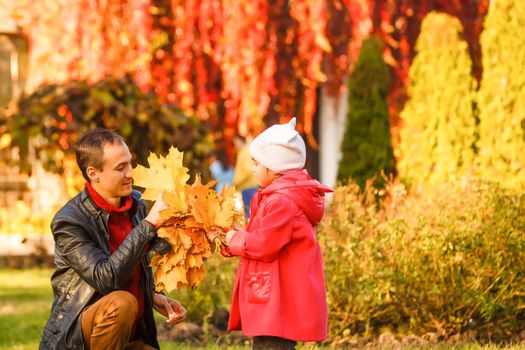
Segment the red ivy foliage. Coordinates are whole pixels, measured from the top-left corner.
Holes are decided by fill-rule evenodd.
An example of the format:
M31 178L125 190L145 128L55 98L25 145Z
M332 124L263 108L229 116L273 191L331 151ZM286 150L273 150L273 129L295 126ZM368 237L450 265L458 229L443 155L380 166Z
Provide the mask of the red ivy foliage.
M394 119L404 100L409 66L414 55L414 46L422 19L430 10L440 10L456 16L462 20L473 57L476 77L481 75L478 38L489 0L293 0L92 0L16 1L1 0L30 39L30 57L29 88L34 89L42 83L61 83L71 80L98 81L108 75L121 77L130 72L143 90L153 90L166 101L176 103L187 114L210 120L227 140L237 133L244 135L259 132L266 124L276 122L291 115L298 117L300 127L314 147L313 120L316 109L316 88L324 83L330 93L337 94L345 89L345 81L358 55L362 40L372 31L386 42L385 59L392 66L394 75L390 98L391 110Z
M313 145L312 122L316 107L316 87L328 79L322 68L324 56L332 52L332 46L326 35L328 1L248 0L171 1L163 0L82 0L75 2L64 0L34 2L27 0L16 8L18 22L28 35L31 44L29 89L34 89L42 83L62 83L69 80L97 81L110 74L118 77L130 72L144 90L153 90L167 101L176 102L185 113L198 115L202 119L209 119L229 137L238 132L244 135L257 132L264 128L264 117L269 121L292 115L297 116L303 129ZM335 74L341 85L347 67L343 65ZM346 55L344 43L337 48L340 55ZM346 26L338 26L343 33L350 29Z

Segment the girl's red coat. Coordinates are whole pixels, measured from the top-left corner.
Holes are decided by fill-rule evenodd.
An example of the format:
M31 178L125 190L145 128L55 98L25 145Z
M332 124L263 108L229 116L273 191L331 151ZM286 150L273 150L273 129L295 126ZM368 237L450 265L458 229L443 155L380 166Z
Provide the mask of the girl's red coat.
M251 210L252 216L246 231L238 231L229 243L229 248L233 255L241 256L233 294L229 330L240 330L247 336L275 336L298 341L321 341L327 337L327 307L322 257L314 228L322 217L324 209L324 194L332 190L312 179L305 170L298 170L281 176L266 187L258 190L252 199Z

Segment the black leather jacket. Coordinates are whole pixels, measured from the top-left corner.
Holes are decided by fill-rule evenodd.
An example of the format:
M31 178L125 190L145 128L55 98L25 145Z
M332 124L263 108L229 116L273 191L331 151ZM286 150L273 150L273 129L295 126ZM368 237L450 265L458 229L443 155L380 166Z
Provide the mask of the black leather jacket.
M50 317L44 329L39 349L84 349L81 327L80 316L84 309L108 293L124 288L137 263L141 262L143 270L142 284L145 296L144 315L138 322L136 330L146 343L159 349L153 315L152 301L154 290L153 278L149 263L149 255L143 253L145 244L156 238L156 232L152 225L143 220L145 216L145 207L138 191L132 193L133 203L131 211L133 230L114 253L110 254L108 242L109 237L108 224L109 214L96 206L85 188L84 191L68 202L53 218L51 227L55 242L55 261L56 269L51 278L54 296Z

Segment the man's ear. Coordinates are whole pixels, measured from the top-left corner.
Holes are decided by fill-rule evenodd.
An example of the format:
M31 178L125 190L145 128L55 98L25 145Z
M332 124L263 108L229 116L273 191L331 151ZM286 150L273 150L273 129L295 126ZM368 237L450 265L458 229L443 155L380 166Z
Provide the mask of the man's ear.
M90 180L90 182L99 182L99 171L95 168L93 166L89 166L88 168L87 166L86 173L87 175Z

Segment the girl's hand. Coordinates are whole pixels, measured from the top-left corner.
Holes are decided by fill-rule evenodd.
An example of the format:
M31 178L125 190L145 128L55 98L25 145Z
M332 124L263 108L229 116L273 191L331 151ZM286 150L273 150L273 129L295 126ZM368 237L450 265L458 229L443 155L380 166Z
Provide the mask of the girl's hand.
M233 226L233 229L236 230L244 230L245 228L245 224L239 222L235 222Z
M173 325L177 324L181 322L185 319L186 315L186 309L176 300L170 298L156 292L153 297L153 303L154 309L163 315L167 318L166 322Z
M226 234L225 240L227 244L229 244L234 235L237 231L232 229L233 230L229 230Z
M210 243L213 244L218 236L222 235L223 233L222 229L221 229L217 227L213 227L208 231L206 231L206 236Z

